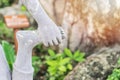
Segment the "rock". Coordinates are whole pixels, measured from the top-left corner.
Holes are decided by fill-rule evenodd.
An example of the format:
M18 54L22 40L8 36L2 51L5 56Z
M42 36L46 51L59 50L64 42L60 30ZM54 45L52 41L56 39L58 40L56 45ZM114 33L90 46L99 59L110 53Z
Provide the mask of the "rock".
M97 52L92 53L94 54L88 57L87 58L85 61L86 62L80 63L66 76L64 80L107 80L105 79L109 76L108 75L112 73L113 68L117 68L118 66L117 67L117 62L120 57L120 45L114 45L116 46L109 47L105 47L98 50L95 51Z

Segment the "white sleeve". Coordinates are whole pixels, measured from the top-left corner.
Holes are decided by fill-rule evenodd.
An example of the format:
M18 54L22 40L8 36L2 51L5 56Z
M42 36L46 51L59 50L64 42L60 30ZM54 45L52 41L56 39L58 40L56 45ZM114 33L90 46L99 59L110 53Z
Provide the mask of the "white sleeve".
M31 14L34 18L38 24L43 25L50 24L48 25L53 25L54 23L52 20L47 14L43 8L40 2L38 1L40 0L33 0L35 1L31 0L20 0L20 3L24 5L25 7L26 5L26 7Z

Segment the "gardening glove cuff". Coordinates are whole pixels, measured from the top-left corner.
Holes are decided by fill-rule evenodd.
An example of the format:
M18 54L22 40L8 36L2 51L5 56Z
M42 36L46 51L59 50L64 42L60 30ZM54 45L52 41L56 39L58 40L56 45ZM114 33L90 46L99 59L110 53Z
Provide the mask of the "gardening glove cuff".
M32 67L32 71L31 69L29 72L26 72L24 69L24 71L19 69L14 65L13 71L12 80L33 80L33 75L34 69Z
M4 51L1 45L0 46L0 80L11 80L11 70L10 72L9 66L6 59Z

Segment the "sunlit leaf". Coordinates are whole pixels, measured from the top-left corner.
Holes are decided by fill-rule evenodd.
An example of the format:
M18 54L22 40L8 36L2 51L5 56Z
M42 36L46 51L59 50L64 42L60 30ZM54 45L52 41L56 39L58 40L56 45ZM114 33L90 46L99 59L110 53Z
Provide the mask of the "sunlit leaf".
M6 58L11 69L12 71L12 66L15 60L15 55L14 57L15 52L13 46L8 43L9 42L3 41L2 42L2 46L4 50Z
M73 68L71 64L68 64L67 67L69 70L73 70L71 69Z
M80 51L79 50L74 53L74 58L81 56L80 55Z
M54 55L55 57L55 52L53 50L49 49L48 51L49 55L53 57Z
M64 66L60 66L58 69L63 72L66 72L66 67Z
M73 57L72 52L68 49L66 48L64 51L67 56L72 57Z
M61 60L59 64L62 65L66 65L64 64L70 63L70 58L65 58Z

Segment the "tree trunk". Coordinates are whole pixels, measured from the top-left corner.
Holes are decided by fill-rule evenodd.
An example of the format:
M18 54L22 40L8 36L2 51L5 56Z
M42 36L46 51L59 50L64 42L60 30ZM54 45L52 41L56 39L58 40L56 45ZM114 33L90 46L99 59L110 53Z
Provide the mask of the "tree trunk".
M87 53L87 55L90 55L90 53L94 53L93 52L96 47L100 47L113 45L120 42L120 38L118 37L120 34L120 21L119 23L120 17L120 13L119 15L120 10L120 6L118 5L120 2L118 2L119 0L84 0L67 0L67 2L65 8L65 13L63 19L63 23L62 25L64 29L67 34L67 38L61 46L61 50L62 50L67 47L71 49L73 51L78 50L78 49Z

